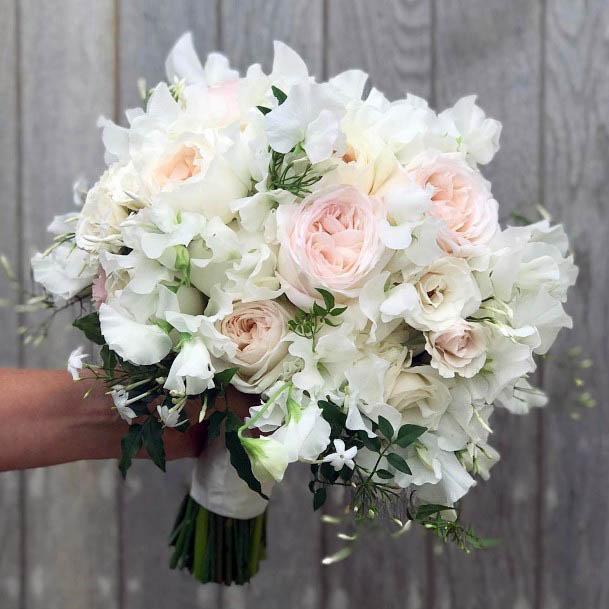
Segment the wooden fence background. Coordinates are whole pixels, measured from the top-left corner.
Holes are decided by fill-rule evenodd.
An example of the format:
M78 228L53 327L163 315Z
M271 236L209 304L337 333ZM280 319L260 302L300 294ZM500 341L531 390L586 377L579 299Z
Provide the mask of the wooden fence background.
M603 400L609 388L607 363L608 290L609 60L609 1L597 0L0 0L0 249L9 253L22 278L26 275L29 252L45 243L45 227L53 215L70 207L72 181L78 174L95 178L102 166L102 145L94 124L99 113L121 120L123 108L138 104L136 77L145 76L152 83L162 77L165 54L182 31L192 29L200 54L220 48L241 68L256 60L270 66L273 39L281 39L301 52L315 73L322 77L353 66L369 70L373 83L394 98L410 91L427 97L433 106L441 109L465 93L478 92L481 106L504 123L503 149L487 172L505 217L539 202L568 226L582 274L569 305L577 330L561 337L554 356L543 363L540 378L552 398L549 408L525 418L495 416L495 444L504 455L490 482L473 491L466 501L466 515L483 533L503 538L499 548L467 557L414 532L388 547L367 547L342 564L322 569L319 558L335 547L334 533L313 516L302 470L294 472L273 498L269 558L253 585L239 590L197 586L184 575L167 570L166 538L171 518L187 482L188 464L173 464L166 479L143 462L138 464L126 485L119 482L115 463L82 463L0 476L0 608L5 609L121 609L202 608L391 609L601 609L609 606L609 412ZM0 365L62 367L74 337L61 326L42 350L24 349L17 341L15 313L0 309ZM579 344L594 361L593 371L582 371L599 406L588 410L579 405L566 350Z

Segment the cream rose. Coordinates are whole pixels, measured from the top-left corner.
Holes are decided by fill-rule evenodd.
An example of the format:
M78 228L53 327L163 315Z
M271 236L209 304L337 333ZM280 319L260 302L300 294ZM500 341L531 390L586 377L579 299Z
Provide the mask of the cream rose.
M282 285L289 299L298 307L309 307L315 299L321 298L316 288L328 289L342 302L357 296L366 279L381 267L386 254L385 248L379 237L378 224L378 206L375 201L351 186L343 185L329 188L306 198L300 205L292 207L286 214L290 217L280 219L280 223L285 223L278 259L278 270Z
M409 169L419 185L424 188L431 187L432 193L430 214L443 221L444 225L438 236L438 244L446 253L467 258L480 254L498 230L498 206L490 191L489 184L478 171L471 168L458 154L440 154L435 156L425 156L413 162Z
M436 429L451 400L451 395L445 383L430 366L419 366L405 369L398 375L388 393L387 403L394 408L401 414L403 423L420 425L432 430Z
M275 382L281 373L281 365L288 352L288 343L283 341L287 331L287 323L291 316L287 309L275 301L266 300L235 304L233 312L217 323L218 330L236 345L235 356L225 361L231 367L238 367L238 373L233 377L232 384L239 390L245 393L261 393Z
M471 378L481 370L486 358L486 339L484 330L480 324L473 324L460 319L445 331L426 333L426 350L432 357L431 366L437 370L443 378L452 378L456 373L465 378Z

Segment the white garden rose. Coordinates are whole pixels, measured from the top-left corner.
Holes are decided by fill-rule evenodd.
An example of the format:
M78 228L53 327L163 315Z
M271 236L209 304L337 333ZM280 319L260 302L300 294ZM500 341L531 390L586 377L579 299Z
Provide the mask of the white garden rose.
M447 329L439 332L430 332L425 334L427 352L431 355L431 366L436 369L443 378L451 378L458 374L463 377L470 378L479 372L484 364L486 357L486 344L485 331L480 324L470 323L464 320L460 319Z
M429 366L418 366L410 368L404 368L394 381L393 386L388 388L387 403L394 408L401 414L403 423L416 424L432 429L437 428L441 418L450 403L451 397L445 382L440 378L435 370Z
M403 317L408 324L421 331L442 331L448 329L459 319L463 319L477 311L481 302L480 290L468 265L463 259L445 257L435 261L410 282L399 284L390 291L387 298L381 305L380 310L385 321L397 317Z
M101 250L116 251L120 248L120 225L127 217L130 211L124 206L125 200L117 201L113 196L111 183L115 169L110 167L88 193L76 228L76 242L79 248L93 252Z
M235 303L233 312L216 324L218 330L232 341L236 348L234 355L224 361L229 367L237 367L238 371L231 381L236 388L245 393L261 393L272 385L278 378L282 371L281 365L288 352L288 343L284 340L287 333L287 323L291 316L289 309L275 301L267 300L258 302Z

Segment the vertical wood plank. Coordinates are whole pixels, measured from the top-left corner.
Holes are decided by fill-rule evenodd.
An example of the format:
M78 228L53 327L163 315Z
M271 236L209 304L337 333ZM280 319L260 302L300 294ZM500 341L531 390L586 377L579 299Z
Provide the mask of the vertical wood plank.
M276 488L271 501L269 517L269 545L266 559L252 584L241 589L234 587L223 591L223 607L230 609L264 607L268 609L291 607L315 609L321 606L320 581L320 528L319 515L312 512L310 494L307 489L308 473L306 466L291 466L283 483ZM233 63L243 70L252 63L260 63L268 70L272 65L273 40L278 39L293 47L302 55L312 73L321 77L323 62L322 0L294 0L287 2L276 0L255 0L245 3L234 0L226 0L221 3L221 47Z
M168 570L169 557L168 538L182 496L188 490L193 463L190 459L169 463L166 476L149 462L137 462L130 471L123 493L122 506L122 539L124 579L124 609L165 609L168 605L212 609L219 606L219 588L211 584L200 586L188 573ZM216 1L212 0L190 0L178 2L169 2L142 0L125 0L120 3L118 22L118 86L120 94L117 100L118 120L124 124L124 109L141 105L136 83L138 78L145 77L149 87L166 78L164 68L166 55L180 35L188 30L192 31L196 48L202 58L217 47Z
M581 270L577 287L572 291L567 309L574 316L574 332L563 334L545 368L545 385L551 396L551 407L544 412L542 502L541 518L543 547L541 554L539 607L550 609L573 607L606 607L609 603L609 583L605 575L609 569L607 510L609 506L609 492L606 482L609 459L607 394L609 390L607 291L609 283L609 262L606 250L609 233L606 180L609 173L609 82L606 75L609 58L609 8L604 1L576 2L553 0L547 3L546 30L543 171L544 203L556 219L565 223ZM588 389L600 404L596 409L587 410L577 403L578 393L573 384L574 375L585 377ZM578 344L594 361L593 371L573 370L574 361L565 356L565 349ZM581 415L579 422L568 419L570 411Z
M68 210L72 203L72 182L77 175L94 178L99 172L103 163L102 146L94 123L100 113L111 113L113 105L113 2L108 0L85 4L76 0L55 0L42 3L31 0L21 0L20 5L20 55L22 131L22 150L24 254L28 259L32 249L46 247L48 240L45 228L54 215ZM110 463L82 463L31 471L26 474L26 606L30 609L115 609L117 605L117 531L114 464ZM72 320L64 317L56 325L46 344L41 349L27 351L26 366L63 368L70 349L74 345L75 335L66 328Z
M2 221L0 225L0 251L6 255L15 271L17 270L19 229L18 215L19 193L17 160L18 156L19 119L18 111L16 2L4 2L0 7L0 115L4 118L0 122L0 182ZM0 596L8 609L18 609L21 597L21 568L20 474L16 472L0 474ZM13 307L17 296L2 273L0 276L0 300L6 300L6 306L0 307L0 326L3 330L0 345L0 366L17 366L19 359L19 348L16 330L18 319Z
M479 93L478 102L487 114L503 122L502 148L492 163L480 169L492 182L494 194L499 203L502 222L509 221L512 210L521 210L528 216L534 216L533 205L539 201L539 162L540 32L541 2L522 0L507 3L500 0L469 0L437 4L435 42L435 78L436 104L440 111L465 94ZM534 607L536 541L535 514L538 483L535 465L537 419L535 413L522 418L499 410L490 423L495 433L491 442L501 453L502 459L495 467L488 482L483 481L464 499L464 519L483 535L501 538L499 547L465 556L459 549L434 544L435 566L434 595L437 607L481 609L512 607L525 609Z
M328 76L349 68L361 68L369 73L371 84L380 89L391 99L405 96L408 91L429 99L432 90L431 69L431 30L432 26L431 3L427 0L396 1L377 3L360 0L333 0L328 2L327 51ZM324 568L323 574L326 593L326 606L331 609L343 609L347 607L371 607L419 609L427 605L427 568L429 547L420 530L414 529L406 535L396 540L374 535L364 540L354 555L337 565ZM325 553L337 550L339 546L334 537L337 531L335 527L325 527Z

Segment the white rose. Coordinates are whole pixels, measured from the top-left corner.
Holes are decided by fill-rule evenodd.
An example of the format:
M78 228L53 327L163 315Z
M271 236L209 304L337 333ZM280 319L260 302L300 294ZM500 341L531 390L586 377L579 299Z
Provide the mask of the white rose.
M403 423L416 424L432 429L436 429L442 416L448 407L451 399L451 395L445 383L430 366L420 366L411 368L406 368L398 375L389 391L387 403L401 413Z
M435 261L411 282L401 284L392 289L380 309L384 322L397 317L403 317L408 324L422 331L444 331L459 319L463 319L477 311L481 303L480 290L467 264L463 259L453 258L442 258Z
M120 246L120 224L128 217L128 210L113 198L111 188L114 168L110 168L101 177L88 193L76 229L76 242L79 247L88 251L97 251L101 249L116 251Z
M426 333L426 350L432 357L431 366L437 370L443 378L453 378L456 373L465 378L470 378L479 372L484 364L486 357L486 339L483 327L479 324L472 324L464 320L459 320L446 330L439 332L432 332Z
M236 348L235 355L225 360L228 365L238 367L238 373L232 378L232 384L243 393L261 393L275 382L281 373L281 365L288 352L288 343L283 340L287 332L287 323L290 318L290 312L276 301L266 300L246 303L236 303L233 312L217 323L217 329L234 343Z

